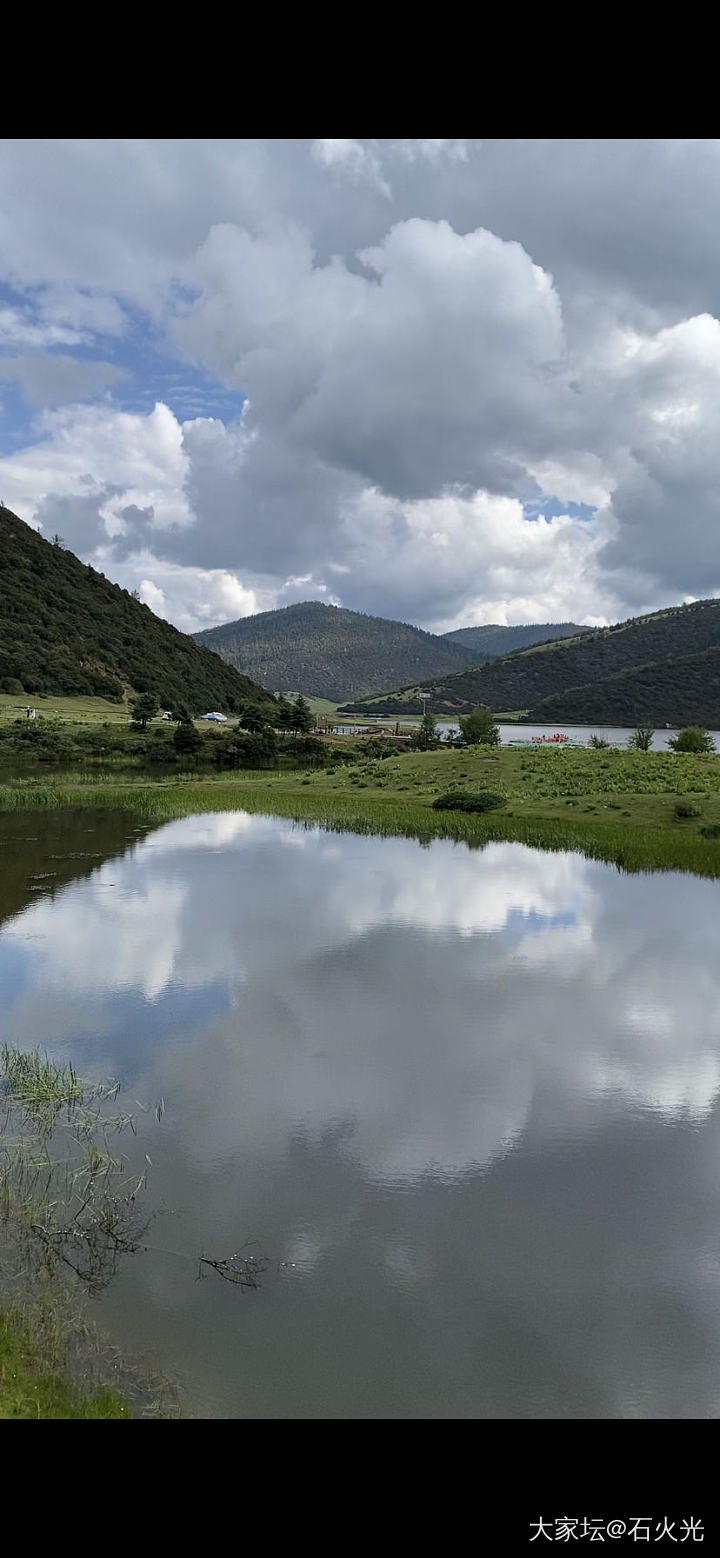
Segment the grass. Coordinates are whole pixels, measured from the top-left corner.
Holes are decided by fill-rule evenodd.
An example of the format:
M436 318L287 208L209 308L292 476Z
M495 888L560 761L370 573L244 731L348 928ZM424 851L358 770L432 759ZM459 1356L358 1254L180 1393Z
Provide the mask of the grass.
M7 723L25 716L25 711L28 706L35 708L39 717L59 719L78 726L98 725L107 722L116 725L127 726L129 722L129 712L127 707L98 697L85 696L71 697L46 697L35 694L0 694L0 723Z
M0 694L0 725L24 717L27 706L35 708L39 717L50 718L85 728L105 723L128 727L130 715L129 706L111 702L100 697L84 696L43 696L35 694ZM375 717L337 716L338 704L328 699L304 695L312 713L322 715L338 724L371 723ZM497 716L500 721L514 720L518 716L502 714ZM283 695L295 699L297 692L289 692ZM201 729L207 728L200 719L195 724ZM231 719L228 723L237 723Z
M337 703L325 698L313 696L308 694L303 694L304 697L313 714L319 714L334 718L338 707ZM294 700L298 697L298 691L284 691L282 696Z
M0 1418L128 1418L132 1415L126 1398L108 1381L101 1348L79 1305L79 1295L101 1291L114 1274L120 1254L134 1251L148 1221L141 1222L137 1197L141 1185L129 1180L122 1160L109 1150L109 1140L132 1122L127 1114L108 1112L106 1105L116 1099L117 1084L84 1082L69 1063L57 1062L39 1050L27 1052L5 1044L0 1051L0 1282ZM76 1376L99 1370L104 1374L93 1389L83 1388Z
M119 783L110 776L76 775L10 783L0 787L0 811L95 805L124 808L151 822L199 812L238 809L285 816L337 830L463 840L475 846L497 839L514 840L539 848L576 850L631 870L684 870L720 878L720 840L706 831L720 824L720 757L663 753L472 748L396 754L385 760L360 759L355 763L313 771L246 771L220 777L176 776L156 783L143 777ZM432 810L436 797L450 790L488 790L505 798L503 812L485 816ZM679 820L674 809L686 796L697 809L698 816Z
M111 1388L104 1388L88 1395L61 1374L46 1371L35 1340L23 1317L11 1307L0 1311L0 1420L19 1419L130 1419L129 1407L120 1393Z

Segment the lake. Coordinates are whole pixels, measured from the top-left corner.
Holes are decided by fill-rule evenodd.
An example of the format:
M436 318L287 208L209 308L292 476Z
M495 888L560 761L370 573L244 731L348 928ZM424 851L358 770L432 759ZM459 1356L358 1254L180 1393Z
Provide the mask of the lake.
M552 736L556 731L567 734L571 741L582 746L588 746L593 735L615 746L626 748L630 737L633 733L633 727L621 727L597 725L586 725L582 726L560 723L551 725L497 722L502 745L517 741L531 742L533 737ZM674 728L656 728L652 735L651 750L669 750L669 742L676 732ZM436 725L438 732L444 736L450 731L457 733L459 729L458 721L450 721L437 718ZM369 730L371 726L347 725L333 727L339 733L354 734ZM393 730L396 720L389 718L373 720L373 728L386 727ZM420 725L420 719L410 717L399 720L400 726ZM715 749L720 752L720 731L711 731Z
M139 1135L122 1137L133 1167L148 1171L149 1249L129 1257L92 1312L124 1350L149 1356L180 1382L190 1415L228 1419L717 1418L720 1414L720 884L678 874L628 876L579 856L496 842L480 850L459 844L337 834L240 812L191 817L150 829L121 815L85 811L0 817L0 1039L72 1059L85 1075L121 1077ZM268 1263L257 1290L243 1292L211 1271L198 1281L198 1255L224 1259L243 1247Z

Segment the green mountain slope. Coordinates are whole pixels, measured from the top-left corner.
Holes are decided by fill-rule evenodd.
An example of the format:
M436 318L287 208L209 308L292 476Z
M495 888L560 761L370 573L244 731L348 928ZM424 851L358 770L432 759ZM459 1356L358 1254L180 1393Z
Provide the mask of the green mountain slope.
M720 728L720 646L696 654L653 662L580 687L570 688L537 704L529 712L529 719L544 723L564 720L579 723L634 725L647 722L657 725L701 724L716 729Z
M590 630L578 624L566 622L564 623L529 624L509 626L494 624L456 629L443 636L470 650L475 664L509 653L516 649L578 635Z
M22 694L91 694L119 701L126 693L152 691L167 706L180 702L191 705L195 711L218 708L232 710L249 701L267 703L267 694L206 649L152 613L150 609L60 546L51 544L4 507L0 506L0 691Z
M381 691L405 680L456 671L474 662L471 651L446 639L405 624L374 617L311 600L242 619L194 634L196 641L211 648L273 692L299 689L305 694L337 701Z
M720 646L720 600L708 600L670 608L606 628L585 632L580 636L520 650L481 666L451 676L409 685L362 708L362 712L410 713L422 710L417 691L424 689L431 694L428 706L437 713L463 712L482 703L500 711L537 709L538 704L571 688L576 689L635 668Z

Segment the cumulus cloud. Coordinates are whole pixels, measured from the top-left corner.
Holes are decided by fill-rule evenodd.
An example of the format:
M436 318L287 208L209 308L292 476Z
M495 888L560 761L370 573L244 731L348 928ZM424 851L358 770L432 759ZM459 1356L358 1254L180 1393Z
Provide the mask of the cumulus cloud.
M36 441L0 461L4 500L25 519L36 519L44 530L57 529L56 512L61 507L71 547L77 538L74 515L77 503L84 535L83 545L88 546L87 526L93 513L95 545L113 535L125 537L130 522L163 528L188 524L192 518L183 490L186 464L181 427L167 407L159 404L147 415L127 413L103 406L68 406L42 415L35 424Z
M107 572L129 571L185 623L225 596L202 580L227 578L238 602L288 599L298 579L314 594L436 626L476 620L571 616L594 621L720 588L716 455L720 350L720 225L713 213L719 149L713 141L324 140L309 142L16 142L0 171L0 234L8 283L26 289L0 308L7 351L4 370L44 412L0 461L3 498L32 522L60 532L87 557L101 550ZM149 412L112 402L78 404L95 395L146 393L149 358L132 346L136 311L149 318L163 368L201 373L189 388L184 422L162 400ZM570 509L549 521L523 518L522 500L539 489ZM242 413L200 414L211 385L244 403ZM67 349L101 342L103 355L74 357ZM592 520L572 512L577 503L598 511ZM124 342L122 364L113 362L112 341Z
M223 621L234 620L274 606L276 602L276 590L249 589L229 570L195 569L165 562L146 552L140 552L113 568L113 572L123 587L138 590L140 597L158 615L174 623L181 631L194 632Z
M610 592L599 589L595 561L601 544L596 528L561 515L550 521L527 522L520 501L479 491L467 497L455 494L403 504L366 491L346 516L346 554L352 561L349 577L339 585L346 603L369 612L373 600L382 614L397 610L404 616L416 612L445 631L461 620L508 620L508 612L520 621L560 620L565 612L583 619L595 609L611 611L615 603Z
M398 497L436 492L446 484L489 485L506 491L523 473L522 453L538 439L563 349L561 308L551 280L516 243L506 243L483 229L461 236L447 224L416 219L393 226L382 243L360 252L363 275L336 259L317 265L308 233L294 226L257 238L233 226L214 229L197 259L202 295L177 330L179 340L226 380L249 390L251 427L282 430L286 439Z

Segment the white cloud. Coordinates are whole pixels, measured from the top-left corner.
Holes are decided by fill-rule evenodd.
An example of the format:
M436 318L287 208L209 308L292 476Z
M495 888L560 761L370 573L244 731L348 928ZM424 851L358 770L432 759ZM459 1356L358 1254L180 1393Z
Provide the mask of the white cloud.
M7 306L0 308L0 347L14 349L21 347L36 347L43 348L83 344L89 339L86 333L62 324L46 321L35 321L17 308Z
M263 592L246 587L235 575L226 570L203 570L171 564L144 552L129 557L112 569L117 581L129 589L137 588L141 598L158 615L171 621L182 631L190 633L224 622L250 615L259 610L270 609L276 604L277 596L274 591Z
M26 399L32 406L46 406L88 399L125 377L123 369L111 363L97 360L79 359L60 353L39 353L0 357L0 380L15 380L20 384Z
M355 181L366 180L375 185L385 198L391 198L391 190L387 181L383 176L381 159L374 143L350 139L317 139L312 142L312 156L322 166L329 169L341 171Z
M288 595L287 579L308 579L308 591L428 624L527 615L597 619L720 589L718 429L720 371L720 226L716 214L717 143L697 141L324 140L313 141L22 141L11 143L0 170L0 251L17 300L0 305L0 332L11 354L4 367L38 405L63 402L62 412L47 412L0 463L1 495L24 516L62 534L87 557L101 544L110 573L148 555L142 576L186 622L207 609L204 592L193 609L187 591L209 574L262 602ZM115 362L73 357L67 349L102 339L103 360L124 330L130 359L137 343L128 328L133 307L150 315L153 344L201 365L209 383L248 399L242 418L202 416L203 394L189 383L182 424L164 404L148 415L73 400L112 390ZM563 504L586 503L600 510L592 525L569 516L525 527L517 503L534 481ZM155 566L186 571L169 594ZM152 355L138 351L135 367L140 393Z
M160 529L188 524L192 517L183 489L187 463L180 424L166 406L158 403L149 415L123 412L106 406L70 406L42 415L35 426L39 440L0 460L0 477L5 502L25 519L39 519L47 534L62 527L55 523L57 509L63 512L69 545L74 546L73 511L80 517L82 550L107 540L108 527L122 536L131 518L144 514L146 524Z
M288 225L258 238L236 227L214 228L197 259L201 296L177 327L178 341L226 381L249 391L248 425L261 436L281 434L286 443L399 496L436 492L445 485L488 482L506 489L523 473L522 455L539 440L541 425L556 414L556 369L564 349L561 308L551 280L516 243L507 243L481 229L463 236L446 224L417 219L392 226L381 244L362 250L363 275L336 259L318 265L308 233Z

